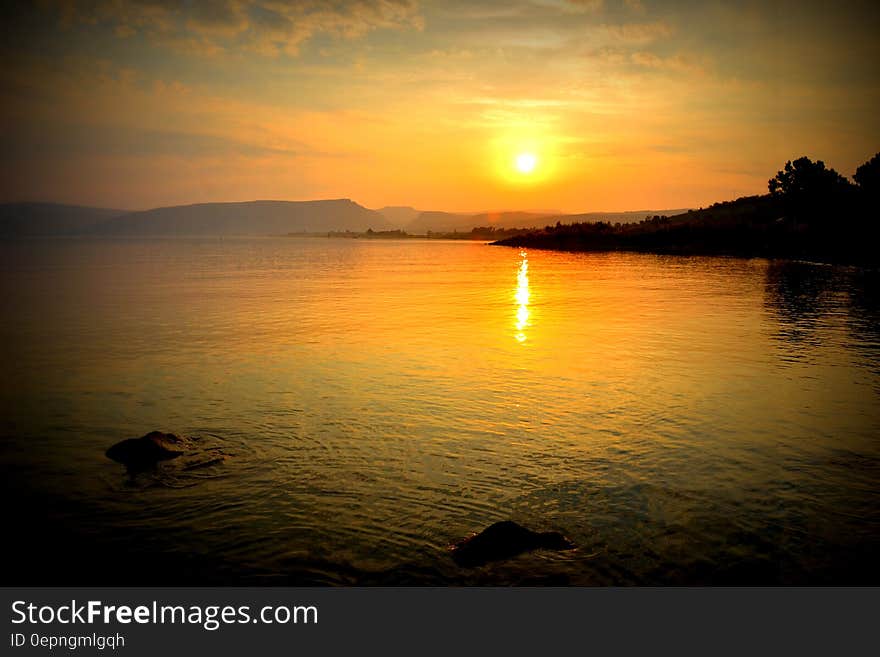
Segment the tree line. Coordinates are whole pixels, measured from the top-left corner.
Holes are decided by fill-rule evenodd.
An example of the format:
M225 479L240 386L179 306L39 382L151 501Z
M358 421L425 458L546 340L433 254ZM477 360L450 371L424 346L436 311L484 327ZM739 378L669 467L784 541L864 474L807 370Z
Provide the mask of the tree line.
M716 203L708 207L669 217L655 215L637 223L594 222L548 225L543 229L497 241L501 245L575 251L631 251L691 255L724 255L795 258L880 266L880 254L876 248L880 231L877 213L880 206L880 157L879 153L858 167L851 181L820 161L802 157L787 162L768 183L768 193Z

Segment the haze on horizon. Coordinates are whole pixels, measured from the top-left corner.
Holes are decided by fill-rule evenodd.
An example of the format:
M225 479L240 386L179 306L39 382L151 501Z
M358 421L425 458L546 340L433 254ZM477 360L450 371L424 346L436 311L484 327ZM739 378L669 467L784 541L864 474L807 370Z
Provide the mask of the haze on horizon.
M651 2L647 0L542 0L466 1L361 0L333 3L232 0L191 3L171 0L45 0L3 8L2 137L0 201L40 200L132 209L190 203L268 199L350 198L368 207L400 205L447 210L554 208L564 212L689 207L766 191L767 180L785 161L805 154L849 175L880 148L880 10L873 2Z

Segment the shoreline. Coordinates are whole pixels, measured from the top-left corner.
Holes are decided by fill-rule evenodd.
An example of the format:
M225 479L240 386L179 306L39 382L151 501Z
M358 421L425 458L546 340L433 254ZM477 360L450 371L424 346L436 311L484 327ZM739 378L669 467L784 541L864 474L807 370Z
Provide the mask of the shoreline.
M690 250L686 249L672 250L625 248L577 247L552 246L538 243L517 241L513 239L506 239L487 243L491 246L500 246L509 248L532 249L542 251L565 253L606 254L613 253L678 257L686 258L703 257L731 258L744 260L759 259L771 261L785 261L827 266L851 267L867 270L880 270L880 262L860 261L844 259L837 259L810 254L799 254L742 252L732 251Z

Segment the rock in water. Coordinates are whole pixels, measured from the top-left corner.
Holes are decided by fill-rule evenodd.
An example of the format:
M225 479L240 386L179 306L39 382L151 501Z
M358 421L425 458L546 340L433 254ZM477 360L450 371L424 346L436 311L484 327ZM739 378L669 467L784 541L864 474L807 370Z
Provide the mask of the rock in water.
M534 532L512 521L501 521L492 525L480 533L467 538L452 546L452 556L456 563L465 567L474 567L483 565L489 562L511 558L521 553L538 549L567 550L576 546L558 532Z
M183 454L184 441L174 434L154 431L139 438L123 440L109 448L106 452L107 457L124 465L130 470L143 470L154 466L160 461L172 459Z

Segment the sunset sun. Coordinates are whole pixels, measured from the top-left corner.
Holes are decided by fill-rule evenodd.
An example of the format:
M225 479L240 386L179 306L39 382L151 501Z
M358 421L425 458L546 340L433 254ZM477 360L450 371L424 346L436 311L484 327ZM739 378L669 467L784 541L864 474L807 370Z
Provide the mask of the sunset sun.
M524 152L517 155L515 159L515 166L518 172L525 174L531 173L537 167L537 157L532 153Z

